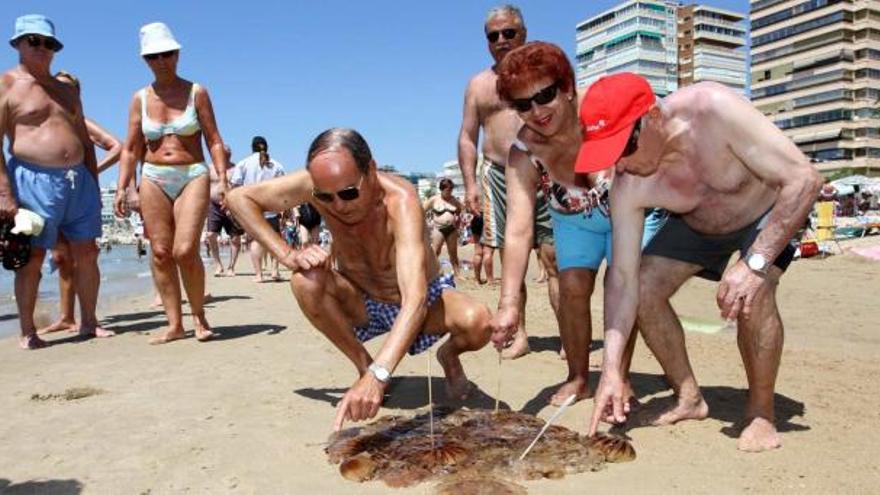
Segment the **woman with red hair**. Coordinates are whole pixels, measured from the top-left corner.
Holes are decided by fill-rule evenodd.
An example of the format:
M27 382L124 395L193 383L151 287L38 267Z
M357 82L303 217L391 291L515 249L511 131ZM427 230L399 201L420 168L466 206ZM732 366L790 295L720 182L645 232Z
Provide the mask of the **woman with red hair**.
M548 198L553 225L559 275L560 308L558 316L563 353L570 369L566 381L550 399L551 404L558 405L574 394L578 400L592 396L588 384L589 349L591 337L590 299L599 267L611 254L611 229L607 199L607 192L613 178L611 169L587 177L575 175L573 166L584 138L579 117L574 72L564 52L557 45L541 42L531 42L510 52L499 65L497 87L500 98L514 108L524 123L510 151L506 175L508 190L508 216L505 231L506 244L499 309L493 320L493 341L500 347L512 336L519 318L519 289L525 274L531 245L534 205L539 187ZM659 225L648 219L643 242L648 240ZM631 339L627 356L631 357L635 339ZM637 142L638 131L634 131L633 142ZM624 365L628 370L629 362L625 359Z

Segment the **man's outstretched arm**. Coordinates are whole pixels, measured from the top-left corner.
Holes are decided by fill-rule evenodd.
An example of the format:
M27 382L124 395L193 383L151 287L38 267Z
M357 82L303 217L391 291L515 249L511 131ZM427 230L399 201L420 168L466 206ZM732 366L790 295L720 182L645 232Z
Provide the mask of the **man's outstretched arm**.
M612 263L607 269L605 280L604 310L605 318L604 344L602 373L595 395L595 401L589 434L594 435L602 417L618 423L625 421L624 386L621 368L625 348L636 319L639 297L639 272L641 253L641 242L644 225L644 208L639 201L641 194L635 182L640 179L624 175L618 175L611 190L612 248Z
M422 328L427 314L427 247L425 239L425 224L422 210L415 192L401 192L399 200L389 201L389 220L393 233L397 276L401 297L401 307L387 338L374 358L375 363L393 372ZM347 391L337 408L337 414L334 427L338 432L346 420L360 421L374 417L380 408L387 384L381 382L371 373L366 373Z
M230 191L227 197L227 205L238 223L255 239L283 264L295 271L311 268L327 261L319 256L309 256L312 250L308 248L298 251L292 249L276 231L272 228L263 215L264 211L284 211L311 199L312 183L309 173L303 170L255 184L236 188Z

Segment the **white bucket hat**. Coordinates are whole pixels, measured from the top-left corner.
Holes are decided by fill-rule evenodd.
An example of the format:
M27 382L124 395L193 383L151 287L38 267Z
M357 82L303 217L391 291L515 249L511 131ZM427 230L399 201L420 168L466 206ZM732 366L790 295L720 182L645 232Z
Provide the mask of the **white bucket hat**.
M155 22L143 26L140 30L140 43L141 47L140 54L142 56L171 51L180 50L181 46L174 37L170 29L166 24L159 22Z

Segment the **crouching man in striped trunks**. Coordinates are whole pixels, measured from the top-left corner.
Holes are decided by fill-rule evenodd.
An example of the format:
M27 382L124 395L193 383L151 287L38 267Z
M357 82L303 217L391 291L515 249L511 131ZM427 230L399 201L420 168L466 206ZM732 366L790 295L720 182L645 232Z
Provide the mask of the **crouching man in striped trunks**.
M354 130L334 128L321 133L310 146L306 169L269 181L233 190L228 197L228 205L244 229L294 272L290 283L299 305L312 324L355 364L359 377L338 405L335 428L340 429L345 420L361 421L376 416L392 373L407 351L413 356L426 350L448 332L450 336L436 353L446 375L448 395L456 400L465 397L470 386L458 357L461 353L480 349L489 341L491 316L487 307L454 290L453 276L440 273L438 260L431 250L419 197L411 184L400 178L379 172L363 137ZM284 211L307 201L312 203L324 219L333 239L331 254L315 244L295 251L264 220L262 211ZM362 342L384 333L390 334L375 357L369 355Z

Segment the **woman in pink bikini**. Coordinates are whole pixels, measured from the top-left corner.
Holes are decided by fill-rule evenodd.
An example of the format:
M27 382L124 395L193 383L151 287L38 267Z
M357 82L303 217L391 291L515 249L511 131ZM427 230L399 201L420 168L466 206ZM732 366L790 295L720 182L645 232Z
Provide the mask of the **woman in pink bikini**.
M140 29L141 55L154 75L153 83L135 93L130 105L128 129L121 159L115 207L117 215L122 216L139 207L146 229L150 233L152 273L168 319L168 326L164 333L149 342L158 345L182 338L186 335L182 321L181 296L178 269L191 307L196 338L200 341L209 340L213 335L204 313L205 272L199 253L200 237L206 219L209 202L209 176L201 144L203 136L220 180L221 196L227 189L226 174L227 160L207 90L201 85L181 78L176 71L181 46L164 23L151 23ZM137 160L142 162L142 178L139 188L139 201L125 198L124 192L134 176Z

